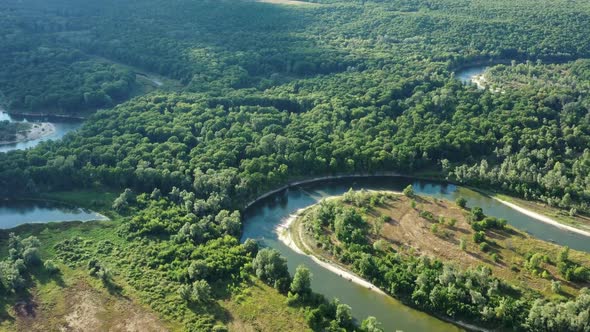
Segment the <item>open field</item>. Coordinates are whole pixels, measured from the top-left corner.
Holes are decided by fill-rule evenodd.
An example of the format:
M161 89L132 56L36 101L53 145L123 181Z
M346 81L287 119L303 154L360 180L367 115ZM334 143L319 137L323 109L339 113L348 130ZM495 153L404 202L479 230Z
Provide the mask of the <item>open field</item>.
M494 275L524 289L529 289L550 296L555 296L551 291L551 280L558 280L563 284L562 295L574 296L580 288L588 285L571 283L561 276L556 265L558 255L561 250L560 246L533 238L527 234L510 227L503 230L497 229L487 229L486 236L490 249L485 253L473 239L474 231L469 222L469 211L462 209L451 202L444 200L422 197L409 198L402 195L392 195L385 203L362 211L364 219L374 228L377 220L386 217L389 221L383 224L378 235L372 234L371 242L385 240L396 251L414 255L425 255L437 258L446 262L451 262L465 269L482 265L490 267ZM332 255L318 248L318 244L303 232L301 225L296 222L294 228L298 230L293 233L298 242L304 240L306 248L314 248L313 253L332 261L337 260ZM542 278L538 272L533 272L525 267L528 258L535 253L545 254L549 260L541 265L541 269L547 271L548 277ZM590 256L581 252L570 251L570 258L574 261L590 267ZM336 236L328 233L333 243L338 243ZM465 251L460 249L460 243L463 239L466 245ZM432 215L432 219L424 218L425 212ZM313 208L303 213L311 213ZM412 200L416 202L412 208Z
M221 302L221 306L229 311L227 319L230 331L242 332L257 331L311 331L307 325L303 317L303 312L296 308L288 307L284 305L285 298L274 289L257 280L246 287L238 294L233 296L229 299Z

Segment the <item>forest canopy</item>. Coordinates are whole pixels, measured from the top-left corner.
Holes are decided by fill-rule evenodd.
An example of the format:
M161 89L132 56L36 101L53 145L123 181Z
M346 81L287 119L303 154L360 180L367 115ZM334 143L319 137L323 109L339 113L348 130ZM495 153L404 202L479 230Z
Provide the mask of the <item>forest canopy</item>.
M12 112L26 111L60 114L95 112L80 129L58 141L43 142L33 149L0 153L0 197L24 197L61 191L116 192L119 196L105 209L116 216L109 244L71 235L48 250L60 264L84 271L108 285L115 279L137 291L139 297L161 315L195 330L213 330L222 319L211 301L222 299L222 293L256 279L289 299L290 306L303 308L308 325L314 330L356 329L349 318L350 307L311 294L306 285L307 273L303 268L296 279L285 272L283 258L250 242L240 243L243 207L252 199L295 178L334 174L390 172L422 174L540 201L568 210L572 215L590 212L590 105L588 81L590 73L590 5L586 2L531 0L474 2L461 0L375 1L319 0L308 6L291 6L245 1L146 0L142 1L4 0L0 4L0 106ZM467 66L493 65L485 74L490 86L484 90L461 82L454 75ZM162 89L145 94L138 86L142 73L153 73L180 83L175 92ZM416 259L401 263L391 259L387 264L398 268L424 265L428 277L445 270L440 264ZM535 302L530 308L533 313L546 310L564 311L562 304ZM474 270L460 277L485 279L493 284L486 272ZM342 241L355 242L347 227L341 228ZM5 268L16 277L16 259ZM408 274L406 283L416 282L417 276ZM563 266L574 275L576 266Z

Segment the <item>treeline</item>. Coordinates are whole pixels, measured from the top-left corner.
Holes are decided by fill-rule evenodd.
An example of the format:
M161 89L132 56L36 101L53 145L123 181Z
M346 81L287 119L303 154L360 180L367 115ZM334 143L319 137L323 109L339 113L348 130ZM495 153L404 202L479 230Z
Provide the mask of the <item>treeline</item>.
M125 100L131 95L136 86L134 73L119 66L104 63L89 59L85 56L67 50L52 48L41 48L35 51L12 53L0 52L0 59L4 64L0 73L0 87L7 110L40 112L46 114L56 113L63 114L74 114L89 110L95 110L99 108L109 108L118 102Z
M123 239L105 239L98 241L89 241L80 237L74 237L58 242L54 248L57 257L66 265L87 270L88 274L101 280L106 288L117 289L120 278L140 292L154 309L166 317L181 323L190 331L226 331L227 317L219 314L218 300L226 299L229 294L237 295L256 278L264 282L285 296L286 304L302 310L311 329L315 331L353 331L374 332L383 331L373 316L358 324L353 321L351 307L336 300L330 301L311 290L311 272L303 266L298 267L293 276L289 274L285 258L273 249L259 247L258 243L249 239L240 244L238 240L241 225L239 211L222 210L215 215L205 210L195 211L194 194L174 188L168 193L156 189L149 194L138 194L126 189L113 203L113 208L126 217L117 228L117 234Z
M590 61L581 60L570 63L557 65L545 65L541 62L505 65L492 68L486 74L486 79L490 81L491 88L501 92L491 94L493 99L500 100L510 99L513 105L511 111L496 112L498 121L503 124L499 130L493 154L484 157L480 162L447 168L452 179L462 182L482 185L517 193L525 198L541 200L552 206L570 209L570 214L574 215L579 211L589 212L590 168L590 100L588 79L590 74Z
M583 27L589 23L582 4L539 4L521 0L513 11L500 8L514 8L513 2L477 5L450 1L390 1L320 1L323 5L290 7L238 1L209 3L180 0L169 1L119 2L112 0L96 3L67 0L22 2L7 0L0 8L0 40L5 46L0 54L5 63L11 64L0 90L18 87L8 99L17 103L13 107L43 107L64 108L76 106L97 107L86 103L74 103L72 94L64 82L100 70L88 65L80 71L69 68L70 64L83 60L98 64L82 54L97 55L180 80L188 90L221 96L234 89L254 88L260 91L305 77L388 68L401 65L402 70L419 76L424 72L423 63L429 63L441 68L452 68L485 59L570 59L588 56L590 43ZM28 78L33 70L44 73L43 77L25 80L27 84L7 83L11 78ZM118 77L101 82L111 84L120 83ZM78 87L81 81L75 79L71 87Z
M374 238L372 228L377 226L369 224L364 218L362 212L370 213L371 208L384 204L384 195L349 192L339 201L334 200L324 201L302 216L307 236L311 236L318 247L339 261L349 266L357 273L393 296L414 307L455 320L469 321L481 326L528 331L585 331L590 329L590 322L585 318L590 307L588 300L590 293L585 287L576 298L560 302L553 302L543 299L536 299L532 294L509 284L494 276L489 268L482 266L465 270L458 269L455 265L422 255L414 255L413 251L397 252ZM504 222L481 215L475 208L470 217L474 229L503 227ZM567 247L559 257L561 270L571 269L576 263L569 263Z
M4 121L0 121L0 142L11 142L16 140L19 132L25 131L29 129L31 125L28 123L17 123L6 120Z

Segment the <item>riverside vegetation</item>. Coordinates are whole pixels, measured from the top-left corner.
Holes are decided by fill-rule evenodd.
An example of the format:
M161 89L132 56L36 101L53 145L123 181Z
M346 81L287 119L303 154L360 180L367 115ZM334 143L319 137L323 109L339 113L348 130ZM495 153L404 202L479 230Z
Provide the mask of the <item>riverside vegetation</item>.
M434 176L544 202L575 217L590 212L590 119L587 83L590 61L589 6L586 2L517 0L488 2L438 1L319 1L313 6L291 6L243 1L137 1L7 0L0 3L0 57L5 65L0 70L0 104L11 109L66 114L105 108L91 116L83 128L57 142L43 142L33 149L0 154L0 195L4 197L50 197L97 209L113 221L82 224L24 226L2 233L2 258L9 259L9 233L39 238L40 259L53 261L62 273L52 274L40 265L26 271L15 293L4 280L2 327L9 330L29 324L35 328L63 326L67 300L60 291L90 287L110 301L120 295L133 299L134 308L158 318L167 329L217 330L247 328L273 330L304 326L317 330L379 329L371 318L355 327L345 304L329 302L301 287L306 271L296 278L287 275L280 257L249 242L240 244L241 210L250 200L295 178L328 174L391 171ZM452 76L455 68L491 60L515 60L515 64L491 69L491 81L502 90L464 86ZM183 85L174 92L161 90L133 98L138 78L130 68L156 73ZM556 297L548 304L514 296L514 308L527 312L563 312L563 308L580 307L585 295L580 290L577 300ZM253 319L254 296L264 299L263 304L284 303L273 319ZM478 290L487 314L513 303L483 288ZM42 321L33 322L14 305L23 299L39 305ZM392 272L406 264L425 265L427 270L443 269L441 262L416 260L390 262ZM584 264L572 255L563 269L576 279ZM441 314L489 318L470 306ZM454 273L464 279L477 274L493 284L495 279L485 270ZM537 256L539 268L556 276L555 267ZM506 314L518 329L527 325L526 318ZM539 320L538 330L554 330L553 320ZM562 280L563 297L574 295L575 288ZM417 307L441 313L427 306L426 287ZM452 296L439 287L435 293L440 301ZM565 318L559 328L577 330ZM278 266L276 271L265 272L267 265Z
M417 196L408 188L403 195L384 193L350 191L337 199L325 200L303 212L289 229L298 244L313 254L343 265L392 295L413 306L451 319L471 322L491 328L510 328L532 331L553 330L584 331L589 328L590 291L587 287L590 283L590 254L579 252L572 252L567 248L537 240L508 226L504 220L484 215L479 207L465 208L462 199L458 199L459 206L447 201ZM551 301L560 298L565 302L557 305Z

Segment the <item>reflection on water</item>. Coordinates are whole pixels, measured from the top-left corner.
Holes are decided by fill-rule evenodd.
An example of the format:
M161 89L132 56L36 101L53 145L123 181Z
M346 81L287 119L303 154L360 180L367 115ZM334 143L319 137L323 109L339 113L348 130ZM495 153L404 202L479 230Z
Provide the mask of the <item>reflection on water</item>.
M463 70L459 71L455 74L455 77L465 84L473 84L473 81L472 81L474 77L483 74L483 72L489 68L489 66L477 66L475 67L470 67Z
M51 202L39 201L4 200L0 202L0 229L5 229L12 228L25 223L39 223L65 221L78 221L101 220L107 219L103 216L90 210L70 206Z
M306 256L295 253L279 241L275 229L280 223L298 210L309 206L328 196L341 195L351 188L356 189L402 191L407 185L412 184L416 193L454 201L459 196L466 198L468 206L481 206L486 214L507 219L514 227L525 230L536 237L546 240L552 240L560 244L567 245L575 249L590 252L590 241L581 235L563 230L536 220L510 208L488 197L467 189L450 184L433 181L424 181L399 177L375 177L371 178L357 178L333 180L293 187L264 199L250 207L244 214L244 230L242 240L252 238L260 241L262 245L274 248L287 258L290 271L293 272L300 263L309 267L313 274L312 286L315 291L331 298L338 298L343 302L352 306L356 319L363 319L369 315L377 317L386 331L394 331L398 329L405 331L458 331L457 327L410 308L389 297L383 296L352 283L325 269Z
M7 120L13 122L51 122L55 127L55 132L52 134L38 139L22 142L11 144L0 145L0 152L7 152L13 150L21 150L31 148L44 141L53 140L59 140L68 133L77 129L80 128L83 122L78 120L71 120L60 118L34 117L36 118L12 116L7 113L0 110L0 121L4 121Z

